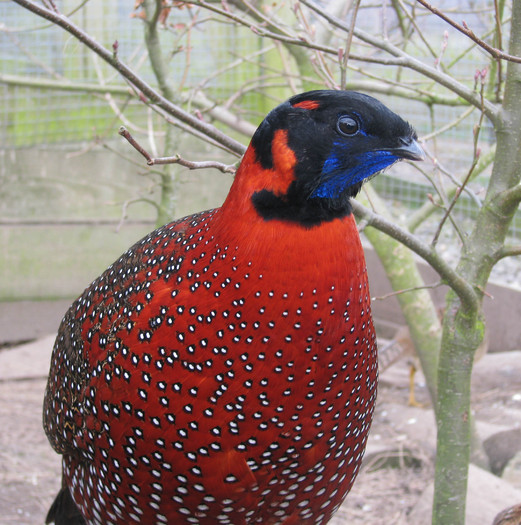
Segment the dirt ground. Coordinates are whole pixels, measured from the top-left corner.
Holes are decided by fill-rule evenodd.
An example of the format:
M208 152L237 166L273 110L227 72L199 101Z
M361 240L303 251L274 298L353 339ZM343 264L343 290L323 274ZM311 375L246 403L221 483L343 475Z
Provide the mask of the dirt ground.
M408 516L433 478L435 441L434 419L430 407L421 408L407 407L408 371L406 362L402 360L381 375L377 410L366 455L364 467L346 501L332 521L333 525L412 525ZM51 449L41 427L41 406L53 337L49 336L27 345L0 350L0 524L43 525L45 514L59 487L60 481L60 459ZM474 403L477 419L485 424L488 434L521 426L521 368L513 369L511 360L487 355L481 372L476 366L478 376L474 392ZM420 375L417 379L417 393L419 401L427 404L428 398ZM484 520L466 525L490 525L492 518ZM493 515L503 508L499 501ZM519 499L508 504L521 503L521 489ZM499 360L501 364L495 367L490 364ZM521 352L515 352L518 363Z

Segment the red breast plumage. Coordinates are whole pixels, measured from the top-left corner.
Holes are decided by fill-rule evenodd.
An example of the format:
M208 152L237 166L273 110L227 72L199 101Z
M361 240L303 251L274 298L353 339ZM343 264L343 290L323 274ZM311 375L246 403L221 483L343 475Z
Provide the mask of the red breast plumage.
M52 445L63 457L64 486L88 524L171 523L226 524L325 524L348 493L360 466L375 403L377 376L377 356L364 257L354 219L347 205L341 214L335 206L326 219L293 219L278 211L266 212L265 202L288 203L304 159L287 121L279 115L269 134L269 145L255 136L244 157L223 207L191 216L159 228L132 247L83 293L63 318L54 350L44 408L44 427ZM313 92L287 102L284 113L310 114L327 105L339 105L334 92ZM395 146L401 157L419 157L410 128L399 129L411 137L411 146ZM263 158L262 148L269 148L270 160Z

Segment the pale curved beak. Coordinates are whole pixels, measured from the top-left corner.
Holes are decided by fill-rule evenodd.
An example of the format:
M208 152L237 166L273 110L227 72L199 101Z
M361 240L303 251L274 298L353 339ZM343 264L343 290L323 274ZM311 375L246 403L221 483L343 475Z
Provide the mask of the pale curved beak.
M416 139L411 137L407 139L401 139L401 145L395 148L390 149L390 152L397 156L402 157L400 158L416 161L421 161L425 159L425 154L423 150L419 144Z

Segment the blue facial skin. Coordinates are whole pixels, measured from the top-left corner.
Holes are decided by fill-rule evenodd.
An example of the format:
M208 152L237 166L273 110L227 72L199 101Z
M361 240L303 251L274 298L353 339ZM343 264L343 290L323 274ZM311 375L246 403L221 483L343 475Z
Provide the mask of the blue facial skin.
M354 157L354 167L347 171L345 169L345 161L342 160L342 156L345 156L345 145L336 142L331 154L324 163L321 175L324 180L311 194L311 198L338 198L346 188L369 178L380 171L391 165L400 158L388 151L373 151L365 152Z

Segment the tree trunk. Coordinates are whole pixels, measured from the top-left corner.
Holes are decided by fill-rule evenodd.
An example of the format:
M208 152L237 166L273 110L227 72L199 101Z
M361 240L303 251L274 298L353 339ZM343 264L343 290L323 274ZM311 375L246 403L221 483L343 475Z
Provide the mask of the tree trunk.
M478 309L462 302L453 292L449 292L444 323L438 375L438 441L433 512L433 525L465 525L465 506L470 445L470 382L474 353L483 336L484 328ZM508 62L502 109L494 123L497 140L497 146L494 166L484 203L457 268L458 273L474 286L480 298L480 306L483 299L483 292L492 269L503 249L508 230L521 198L520 182L521 176L521 74L521 63ZM521 56L521 1L513 0L509 54Z
M162 51L160 39L157 27L159 16L164 5L161 0L145 0L144 5L146 16L144 37L150 60L161 94L170 101L175 101L175 92L168 81L167 66ZM156 223L158 227L171 221L176 215L178 182L177 177L177 166L171 164L162 166L162 171L160 183L160 196ZM173 154L176 140L179 139L179 133L175 127L167 124L164 146L165 157Z

